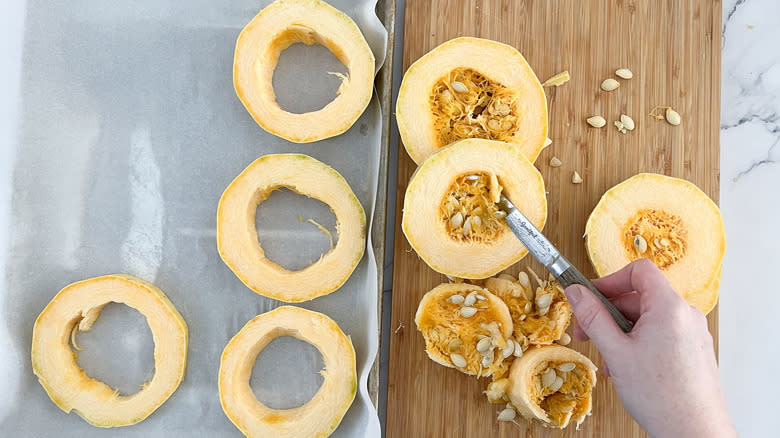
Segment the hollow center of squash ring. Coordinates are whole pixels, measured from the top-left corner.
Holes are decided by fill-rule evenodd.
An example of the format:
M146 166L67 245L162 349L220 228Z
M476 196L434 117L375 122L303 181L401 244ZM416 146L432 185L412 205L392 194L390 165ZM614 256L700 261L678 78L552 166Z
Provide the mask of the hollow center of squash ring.
M505 86L488 78L472 69L464 68L457 68L441 79L434 85L431 95L431 106L434 116L434 128L437 133L438 146L443 147L455 141L467 138L479 138L512 142L517 128L518 112L515 95Z
M567 425L571 418L580 418L588 411L589 400L594 382L592 382L588 373L582 365L574 362L543 362L535 371L536 389L534 398L540 407L545 411L552 422L557 426Z
M77 363L89 377L103 382L116 390L123 396L131 395L139 391L144 383L152 379L154 372L154 344L152 334L145 317L135 309L120 303L109 303L103 307L92 308L85 318L76 322L71 339L71 348L77 352ZM82 326L79 332L79 324L83 320Z
M334 247L338 239L336 216L328 205L317 199L306 197L285 186L279 186L260 192L258 196L255 218L258 241L267 259L288 270L294 271L303 269L320 259Z
M320 373L324 368L324 361L318 349L309 343L287 335L283 335L272 340L257 356L250 378L250 385L256 398L262 403L272 409L289 409L301 406L307 402L316 394L323 382L323 377Z
M474 172L458 176L452 184L441 202L440 209L440 216L451 239L459 241L478 242L489 243L497 239L507 228L504 220L505 214L495 205L500 199L502 188L496 175L488 172Z
M286 112L301 114L320 110L337 97L348 83L348 71L344 55L339 49L308 27L296 25L282 31L272 45L272 50L278 58L273 74L272 83L277 104Z
M627 223L624 228L623 239L624 247L629 259L647 258L654 262L659 268L663 269L673 264L684 257L686 253L686 240L687 234L680 217L661 210L649 209L639 210Z

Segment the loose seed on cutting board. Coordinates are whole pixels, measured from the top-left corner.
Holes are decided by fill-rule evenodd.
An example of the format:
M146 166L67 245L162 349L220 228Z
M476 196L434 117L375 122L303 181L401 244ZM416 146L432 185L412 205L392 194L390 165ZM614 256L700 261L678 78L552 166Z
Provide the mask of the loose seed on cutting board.
M563 333L563 334L557 343L560 345L565 346L570 344L571 340L571 336L567 333Z
M624 114L620 115L620 120L624 127L628 130L633 130L635 127L635 123L632 118Z
M681 116L675 111L674 111L671 107L666 109L666 111L665 116L668 123L675 126L679 125L681 122Z
M600 128L606 125L606 120L601 116L596 115L598 116L593 116L586 119L587 123L592 126L596 128Z
M551 77L542 84L543 87L551 86L555 86L557 87L569 81L570 80L570 76L568 71L563 71Z
M604 91L612 91L616 89L620 86L620 83L614 79L610 78L608 78L602 82L601 87Z
M515 410L511 408L505 408L505 409L501 411L498 415L498 421L511 421L515 418L516 414Z
M562 164L561 160L554 156L553 156L550 161L550 163L549 163L551 167L560 167Z
M579 184L583 182L582 178L581 177L578 173L579 172L574 171L572 175L572 179L571 180L573 184Z
M629 69L625 68L621 68L617 70L616 69L615 75L623 79L631 79L633 76L633 74Z

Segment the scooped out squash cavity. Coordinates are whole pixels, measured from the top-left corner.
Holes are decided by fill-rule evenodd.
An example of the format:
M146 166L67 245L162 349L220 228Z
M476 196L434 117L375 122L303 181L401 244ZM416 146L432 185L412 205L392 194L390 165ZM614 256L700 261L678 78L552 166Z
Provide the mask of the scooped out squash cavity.
M277 0L262 10L244 28L237 39L234 60L233 79L237 95L257 123L268 132L296 143L307 143L339 135L349 129L367 107L372 95L375 66L373 53L358 27L350 17L321 0ZM290 113L280 108L276 101L272 79L281 52L294 43L317 44L325 46L347 67L348 72L339 88L337 97L320 110L301 114Z
M239 430L249 437L273 437L277 438L310 437L327 437L336 429L353 401L357 390L356 358L352 343L333 320L323 314L291 306L283 306L258 316L251 320L229 341L222 354L219 372L219 396L224 412ZM322 356L325 368L321 371L323 383L311 400L299 407L288 409L271 409L256 399L249 384L253 366L258 354L273 340L280 336L290 336L310 343L318 349Z
M463 139L433 155L420 165L409 182L404 201L402 228L410 244L421 258L433 269L449 276L472 279L488 278L523 258L528 251L506 226L503 213L496 205L502 193L514 203L531 221L537 228L542 229L546 221L547 209L544 184L541 174L518 148L508 143L482 139Z
M315 159L303 154L271 154L259 158L252 163L227 187L220 200L217 213L217 245L219 253L225 263L247 287L259 294L287 302L302 302L333 292L347 280L364 254L366 231L366 219L364 210L345 179L334 169ZM316 262L298 271L287 270L267 258L258 240L255 219L256 209L275 189L286 187L300 194L317 199L329 205L337 219L338 243Z
M547 104L542 86L523 56L512 46L489 40L470 37L459 37L441 44L415 62L405 73L399 92L396 109L396 118L403 143L410 156L418 165L441 148L453 142L466 138L479 138L504 141L513 144L533 163L543 147L547 136Z
M112 427L132 425L143 420L158 408L178 387L184 376L187 352L188 330L184 320L161 290L152 284L126 274L113 274L72 283L61 290L44 309L36 320L33 330L31 355L33 371L53 402L65 412L74 411L90 424L100 427ZM154 340L154 375L137 393L127 396L120 396L117 391L100 381L89 377L77 364L76 356L68 343L75 331L88 331L97 319L103 307L110 302L122 303L135 309L145 316Z

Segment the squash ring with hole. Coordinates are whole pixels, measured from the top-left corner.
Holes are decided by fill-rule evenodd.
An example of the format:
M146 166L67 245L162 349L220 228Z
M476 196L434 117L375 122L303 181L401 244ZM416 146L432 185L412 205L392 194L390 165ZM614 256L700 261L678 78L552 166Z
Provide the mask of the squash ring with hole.
M270 154L257 159L238 175L225 190L220 200L217 215L217 244L219 253L225 263L243 283L258 294L287 302L301 302L328 294L339 288L349 277L363 256L366 236L366 218L363 208L347 182L337 171L322 162L303 154ZM337 219L338 242L316 262L298 271L287 270L267 258L259 243L255 223L256 207L275 190L281 187L286 187L302 195L317 199L329 205Z
M184 320L161 290L152 284L129 275L113 274L72 283L61 290L42 311L34 324L31 354L33 371L53 402L65 412L74 411L90 424L100 427L112 427L132 425L143 420L164 403L180 384L185 373L188 337L188 329ZM145 316L154 340L154 375L137 393L127 396L120 396L117 391L104 383L88 376L77 364L76 357L69 344L73 332L90 330L104 306L111 302L122 303L135 309Z
M509 229L497 205L502 193L522 211L538 229L542 229L546 221L547 207L544 182L540 173L519 149L509 143L475 138L461 140L431 156L412 175L405 194L402 221L402 229L410 244L421 258L433 269L449 276L472 279L487 278L503 270L523 258L529 252Z
M283 306L258 316L248 322L229 342L222 353L218 382L221 406L228 417L247 437L327 437L336 429L353 401L357 390L356 358L354 349L349 337L344 334L333 320L324 314L291 306ZM321 372L323 383L311 400L296 408L276 410L268 407L256 399L249 383L253 365L259 353L273 340L280 336L290 336L312 344L321 352L325 368Z
M611 274L637 258L647 258L654 262L664 273L674 289L691 304L706 314L714 308L718 299L721 268L726 246L723 220L718 206L701 190L689 181L658 174L642 173L629 178L605 192L591 214L586 224L586 248L591 261L599 277Z
M268 132L296 143L306 143L320 140L338 135L348 130L364 111L372 97L375 66L375 61L372 51L356 24L349 16L320 0L277 0L259 12L246 26L238 36L235 49L233 75L234 86L238 97L257 123ZM281 52L291 45L299 42L307 45L318 44L325 46L348 68L348 74L344 76L336 98L320 110L301 114L290 113L282 109L276 101L272 80Z
M504 141L515 145L533 163L544 147L547 134L547 106L545 93L537 77L521 53L512 46L494 41L471 37L459 37L443 43L420 58L410 66L404 75L399 91L396 108L396 117L401 138L408 154L418 165L441 148L453 142L466 138L479 138Z

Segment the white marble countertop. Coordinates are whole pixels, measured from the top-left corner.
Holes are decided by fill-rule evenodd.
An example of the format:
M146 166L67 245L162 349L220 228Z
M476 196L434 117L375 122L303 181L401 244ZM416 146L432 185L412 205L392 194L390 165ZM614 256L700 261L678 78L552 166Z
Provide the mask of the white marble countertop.
M742 438L776 436L777 396L780 391L778 379L768 379L772 369L780 369L780 342L774 337L780 306L780 289L770 274L780 272L780 85L780 2L776 0L727 0L723 2L720 204L726 227L728 247L723 270L719 311L719 347L721 374L732 419ZM383 330L386 334L391 331L389 315L392 268L393 220L388 219ZM398 1L394 84L397 91L402 71L403 1ZM388 218L394 217L395 193L388 193ZM395 187L396 167L391 167L388 187ZM383 341L382 358L386 377L387 343ZM394 136L390 144L397 144L397 130L394 126ZM397 157L393 155L390 166L395 166Z

